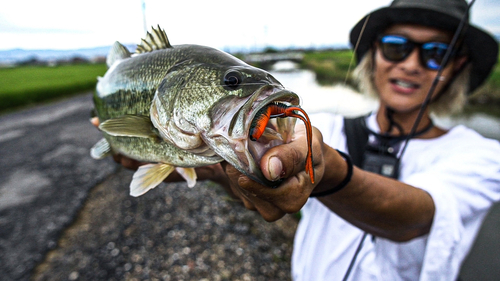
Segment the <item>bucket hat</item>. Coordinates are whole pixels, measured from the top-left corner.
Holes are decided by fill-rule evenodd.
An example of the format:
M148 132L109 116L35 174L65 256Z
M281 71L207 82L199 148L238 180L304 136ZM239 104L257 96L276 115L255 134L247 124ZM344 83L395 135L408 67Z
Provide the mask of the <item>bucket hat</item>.
M427 26L449 31L454 33L463 17L467 11L468 6L466 0L394 0L390 6L376 10L367 15L356 24L352 29L350 35L350 41L353 47L358 41L359 36L361 35L356 52L356 56L358 63L364 55L371 47L377 36L392 24L403 23L409 23ZM498 58L498 52L499 48L498 43L489 33L473 25L467 24L463 33L463 44L467 45L469 61L472 65L468 95L472 93L481 85L489 75ZM361 32L367 18L368 20L362 33Z

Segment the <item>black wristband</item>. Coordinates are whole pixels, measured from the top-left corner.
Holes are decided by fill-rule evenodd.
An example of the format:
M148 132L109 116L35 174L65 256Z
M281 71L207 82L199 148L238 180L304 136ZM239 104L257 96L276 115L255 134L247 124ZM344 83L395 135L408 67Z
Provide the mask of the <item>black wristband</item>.
M339 191L345 187L350 181L352 177L353 171L353 164L351 159L349 155L338 150L337 151L345 160L348 166L348 169L347 174L343 181L333 188L327 190L312 194L308 197L319 197L329 195Z

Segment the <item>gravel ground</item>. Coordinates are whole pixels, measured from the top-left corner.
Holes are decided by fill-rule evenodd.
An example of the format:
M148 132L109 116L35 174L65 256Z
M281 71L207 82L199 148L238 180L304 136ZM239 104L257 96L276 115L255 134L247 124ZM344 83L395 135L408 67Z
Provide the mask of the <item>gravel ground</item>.
M273 223L267 223L256 213L247 210L238 203L230 200L219 185L209 182L199 182L193 189L189 189L185 183L163 184L139 198L129 197L128 187L133 172L121 169L93 189L74 223L64 231L55 249L48 253L44 261L34 271L32 280L238 280L290 280L290 258L292 250L292 243L297 221L292 215Z

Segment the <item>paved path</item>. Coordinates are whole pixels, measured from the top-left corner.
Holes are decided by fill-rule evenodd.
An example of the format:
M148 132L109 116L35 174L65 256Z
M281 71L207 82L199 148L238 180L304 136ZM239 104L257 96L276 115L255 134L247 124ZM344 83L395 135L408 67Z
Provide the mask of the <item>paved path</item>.
M90 189L116 169L111 160L95 161L89 155L89 149L100 137L99 132L90 125L89 120L92 104L90 94L39 107L6 115L0 117L0 262L0 279L5 280L27 279L32 269L43 259L46 252L56 247L58 237L62 230L73 221L75 215L80 208Z

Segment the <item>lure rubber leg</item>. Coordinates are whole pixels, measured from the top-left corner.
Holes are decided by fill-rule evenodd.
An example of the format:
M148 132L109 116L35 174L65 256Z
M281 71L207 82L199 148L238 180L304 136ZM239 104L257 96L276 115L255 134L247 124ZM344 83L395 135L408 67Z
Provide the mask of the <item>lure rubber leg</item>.
M309 174L312 183L314 184L314 171L313 167L312 144L312 126L308 116L306 112L302 109L298 107L288 107L285 111L285 117L293 117L298 118L303 121L306 127L306 133L308 145L308 151L306 159L305 170L307 174ZM298 114L294 111L300 111L304 116Z

